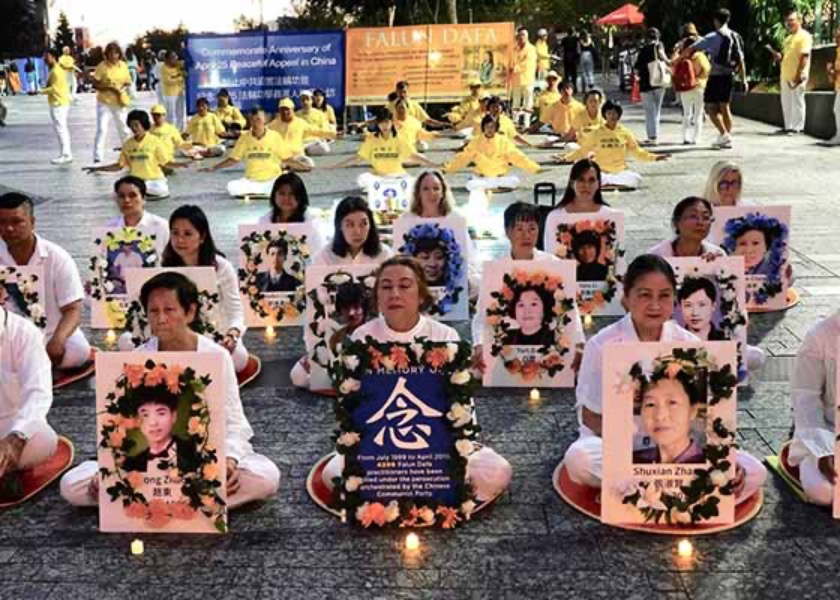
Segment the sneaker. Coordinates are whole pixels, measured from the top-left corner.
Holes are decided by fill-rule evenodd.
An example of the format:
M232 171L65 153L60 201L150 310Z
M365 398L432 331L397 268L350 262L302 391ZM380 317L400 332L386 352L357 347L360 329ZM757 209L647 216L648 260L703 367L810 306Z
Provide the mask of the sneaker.
M732 140L730 134L726 133L719 136L715 140L712 144L713 147L722 148L732 148Z
M61 165L71 163L73 160L72 156L61 156L59 157L51 160L50 162L55 165Z

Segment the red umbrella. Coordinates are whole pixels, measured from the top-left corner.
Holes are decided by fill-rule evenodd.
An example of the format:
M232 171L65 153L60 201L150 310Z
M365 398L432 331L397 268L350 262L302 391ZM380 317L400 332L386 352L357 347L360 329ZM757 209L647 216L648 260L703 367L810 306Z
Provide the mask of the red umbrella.
M627 4L600 18L595 23L600 26L620 26L639 25L643 23L645 18L636 5L632 4Z

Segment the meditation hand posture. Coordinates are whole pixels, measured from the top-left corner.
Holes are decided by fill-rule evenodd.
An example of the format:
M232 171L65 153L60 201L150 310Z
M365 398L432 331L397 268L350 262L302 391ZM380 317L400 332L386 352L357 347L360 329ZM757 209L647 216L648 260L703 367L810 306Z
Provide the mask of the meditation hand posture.
M166 219L145 210L147 189L145 182L141 179L131 175L126 175L114 183L115 202L121 214L108 220L104 226L111 228L136 227L147 233L154 235L156 248L164 248L169 240L169 225Z
M5 289L0 285L0 494L3 489L4 478L12 473L32 467L48 459L56 451L57 435L47 422L47 415L52 403L52 385L50 360L45 351L41 333L33 324L24 318L9 312L3 306L7 299Z
M43 334L47 353L54 369L75 369L89 362L91 349L80 327L84 295L84 291L77 267L71 256L61 247L36 235L33 201L21 193L9 192L0 197L0 266L28 266L43 268L45 297L42 301L46 312L47 324Z
M364 199L357 196L348 196L341 200L336 208L334 219L334 236L331 244L325 247L314 256L312 265L347 265L378 264L392 255L392 250L386 245L380 242L379 234L375 225L373 213Z
M336 134L327 124L322 122L323 129L310 124L306 119L296 117L294 110L294 102L289 98L283 98L279 103L277 117L267 126L272 130L277 132L283 141L284 152L282 159L290 169L297 171L310 171L315 165L314 161L306 155L307 139L317 140L322 138L333 139ZM316 143L316 154L326 154L322 145Z
M265 114L261 108L254 108L249 113L250 131L242 133L227 158L211 167L200 169L200 172L211 172L234 165L241 161L245 161L245 172L243 178L229 182L227 186L228 194L233 197L254 196L269 196L275 179L282 173L283 159L287 152L283 141L278 133L267 128L265 122Z
M564 464L571 479L578 484L600 488L602 472L602 413L604 400L601 379L602 360L604 348L607 344L627 342L696 342L698 338L671 320L676 292L676 279L672 267L662 258L648 253L638 257L631 263L625 275L623 302L629 313L616 323L602 330L587 342L576 389L579 426L579 438L568 449L564 458ZM766 478L766 470L757 459L742 451L737 451L735 490L737 504L756 493ZM633 448L644 449L641 439L635 439Z
M829 506L833 503L835 482L837 477L835 461L835 419L837 390L835 386L835 375L837 367L837 341L840 337L840 310L831 316L821 321L807 333L797 354L792 387L792 400L794 415L794 431L788 459L791 465L799 467L801 484L810 501L816 504Z
M139 351L158 352L200 352L217 354L222 362L225 375L225 398L227 493L227 507L235 508L251 501L264 500L275 494L279 484L280 473L275 464L265 456L255 453L250 442L253 432L243 411L233 363L228 351L207 338L193 332L190 325L196 317L199 307L198 290L190 280L178 273L164 272L146 282L141 291L141 302L148 317L153 336ZM98 503L99 489L99 477L97 461L91 460L84 462L63 476L61 483L61 494L66 501L77 506L94 506Z
M627 169L626 159L629 154L638 160L651 162L667 160L669 155L659 155L648 152L641 148L632 132L619 123L623 113L623 108L615 102L607 100L601 110L606 123L583 138L578 149L559 158L562 163L574 162L582 158L589 157L600 165L602 170L602 185L611 187L627 189L636 189L641 185L642 177L638 174Z
M426 152L429 148L429 142L440 137L438 133L427 131L419 120L411 116L408 111L407 104L403 101L397 101L395 105L395 110L393 124L398 136L402 138L413 152Z
M326 91L317 88L313 90L313 108L324 113L330 126L337 130L337 121L334 108L327 102Z
M224 154L225 148L221 138L228 137L224 125L218 115L211 111L209 101L205 98L201 97L196 100L196 114L189 119L185 131L185 138L191 142L191 146L182 150L182 155L195 159L200 159L208 157L218 157Z
M330 153L331 149L329 141L337 136L335 118L331 121L326 111L315 106L315 93L305 90L300 93L301 108L295 114L296 120L304 121L308 126L303 141L306 156L322 156Z
M241 132L246 127L247 122L241 111L237 107L233 105L229 92L226 88L221 88L217 94L217 106L214 112L222 122L230 138L238 138Z
M422 338L435 342L459 342L460 338L454 329L420 314L432 304L433 300L425 281L422 269L412 257L396 256L386 261L379 269L375 285L375 303L381 315L358 328L351 336L353 340L365 340L368 336L380 342L386 342L411 344ZM485 446L468 457L466 479L472 483L479 501L492 499L508 487L512 471L509 462L491 449ZM334 487L333 479L341 476L344 465L343 457L337 454L328 463L322 475L323 482L330 488Z
M258 224L307 224L311 226L312 230L307 242L312 255L316 254L325 244L322 228L324 224L309 208L310 202L308 192L304 183L300 176L293 172L289 172L281 175L275 180L269 198L271 209L259 218Z
M396 83L393 101L389 100L387 108L392 115L395 114L395 107L398 102L404 102L408 109L408 114L412 117L416 119L422 124L435 126L444 128L449 127L448 123L442 122L431 118L421 104L409 97L409 83L406 81L400 81Z
M713 208L709 201L703 198L691 196L683 199L675 207L672 213L671 225L674 231L674 237L662 241L651 248L648 252L665 258L674 257L701 257L707 260L712 260L717 257L726 256L726 252L718 246L706 241L714 221Z
M601 113L602 104L604 100L603 94L600 90L594 89L590 89L584 96L584 103L583 107L576 110L571 114L571 119L569 131L563 138L567 143L567 149L576 150L579 146L579 142L587 135L593 131L604 125L605 121Z
M546 129L553 134L540 147L548 148L565 142L571 130L573 117L579 112L585 110L585 106L574 98L572 82L567 80L561 84L557 101L546 107L540 114L540 120L532 129Z
M558 260L552 255L536 249L539 232L539 212L535 205L522 202L514 202L505 209L504 216L505 232L510 244L510 256L512 260L527 262L535 260ZM479 296L479 303L472 321L471 334L474 346L473 359L473 367L483 373L486 367L483 358L483 337L486 308ZM570 313L571 322L566 326L571 328L571 339L575 346L575 354L570 367L575 371L579 369L583 346L586 339L580 314L575 300L574 307ZM546 311L537 328L523 331L526 337L515 337L505 343L520 344L543 343L546 339L550 340L542 326L544 321L550 320ZM544 310L549 303L548 311L553 309L553 300L539 298ZM529 333L538 333L538 337L527 338ZM521 323L515 312L512 317Z
M481 127L482 122L487 115L492 116L497 122L497 132L501 135L506 137L518 145L529 147L533 147L533 144L525 137L519 134L513 121L505 112L505 105L503 100L497 96L492 96L487 101L487 114L482 116L477 123L478 127L473 133L473 138L481 138L483 134Z
M735 206L752 203L742 200L743 175L741 167L732 161L725 160L716 162L712 167L708 177L703 195L713 206Z
M89 173L100 172L115 172L128 168L130 174L144 180L147 188L147 195L151 197L163 198L169 195L168 183L163 169L186 168L188 164L172 162L169 151L158 137L149 133L151 126L149 115L145 111L139 110L132 110L127 116L127 123L131 130L133 136L124 142L118 162L106 166L87 167L83 170Z
M473 126L473 119L475 114L480 110L481 98L481 90L482 84L479 79L471 79L467 85L470 92L457 106L453 107L451 111L444 116L459 130L458 126L466 122L469 126Z

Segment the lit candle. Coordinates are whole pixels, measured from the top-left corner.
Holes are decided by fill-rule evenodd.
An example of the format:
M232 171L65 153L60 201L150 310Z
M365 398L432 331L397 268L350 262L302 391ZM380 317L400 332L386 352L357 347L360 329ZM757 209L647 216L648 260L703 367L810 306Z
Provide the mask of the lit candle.
M529 398L530 400L536 402L540 400L540 393L538 389L534 388L530 390Z
M275 330L273 326L270 325L265 328L265 338L270 341L275 339L276 335L276 334Z
M144 555L144 544L142 540L136 539L131 542L130 550L132 555Z
M105 340L107 345L112 346L116 343L117 337L115 332L113 329L109 329L106 334L106 336Z
M415 552L419 550L420 546L420 541L418 536L414 533L410 533L406 536L405 543L405 547L408 552Z
M243 200L245 204L249 204L250 202L250 197L249 195L245 195L243 198Z
M683 539L679 541L677 548L678 556L682 558L690 558L693 554L694 550L691 542L687 539Z
M591 327L593 322L593 319L591 314L586 314L584 317L584 325L587 329Z

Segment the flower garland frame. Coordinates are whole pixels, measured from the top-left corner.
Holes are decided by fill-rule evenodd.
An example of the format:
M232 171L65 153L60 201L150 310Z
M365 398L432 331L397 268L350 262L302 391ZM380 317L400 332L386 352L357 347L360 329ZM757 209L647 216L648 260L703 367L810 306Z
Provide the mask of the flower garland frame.
M193 369L147 360L143 365L126 364L116 384L116 389L108 394L104 420L99 430L99 448L109 450L115 466L112 470L104 467L99 469L103 485L112 502L121 501L127 517L144 519L152 527L161 528L172 519L190 520L199 512L212 521L218 532L227 532L226 504L219 494L221 483L218 477L220 467L217 451L210 443L209 434L210 411L202 392L213 382L209 376L199 376ZM140 399L150 393L177 394L179 403L189 403L188 428L189 441L196 449L195 460L191 469L182 469L183 465L173 467L163 460L160 468L174 468L183 483L181 492L187 501L169 505L161 501L148 499L138 489L142 484L142 473L123 471L122 466L137 443L127 435L128 431L137 427L136 408Z
M601 307L610 303L616 296L622 278L617 272L617 260L625 255L625 251L618 242L616 221L609 219L597 219L558 223L555 232L555 239L558 243L554 253L559 259L577 261L572 250L574 238L584 232L589 231L597 233L602 240L606 239L606 249L604 253L608 270L605 289L594 294L591 300L583 301L581 293L578 293L578 305L582 313L589 314Z
M734 494L735 480L729 473L733 466L730 460L731 449L737 448L734 431L730 430L721 418L717 417L712 422L704 450L704 456L709 464L709 468L698 468L694 470L694 476L688 484L680 487L680 494L659 493L652 482L633 484L622 490L622 503L634 506L641 512L646 522L658 523L664 520L669 526L692 525L718 516L720 500L716 494L727 496ZM709 408L732 398L739 379L728 363L720 369L706 349L702 348L675 348L671 353L657 358L652 364L634 363L629 374L629 382L638 390L643 385L664 379L687 378L694 380L701 377L706 378L708 398L707 403Z
M297 319L304 312L306 295L304 285L305 265L310 257L306 234L298 236L284 230L275 230L253 231L241 239L240 248L245 257L246 267L238 269L240 291L248 300L249 306L260 318L271 321L275 324L280 324L285 320ZM263 250L270 242L282 241L287 244L288 252L287 261L291 260L290 273L298 280L299 284L291 299L285 299L277 306L272 306L265 296L265 292L261 291L256 284L260 266L263 262L262 256Z
M466 480L467 459L477 448L475 443L480 427L475 423L472 396L479 383L471 374L472 348L468 342L432 342L422 337L410 344L382 343L369 336L364 340L354 341L347 345L331 373L338 393L335 405L338 427L333 437L336 443L336 452L345 458L345 468L340 479L336 479L340 508L351 522L359 523L366 528L372 525L408 527L438 525L445 529L451 529L469 519L476 505L472 487ZM361 380L364 374L374 369L407 368L414 365L425 365L440 372L444 383L444 393L451 403L446 417L454 440L450 456L450 476L455 483L457 506L446 506L434 500L413 500L407 498L393 501L386 505L362 501L360 488L364 481L365 473L358 459L361 434L354 426L352 416L362 402Z
M565 357L572 349L573 345L567 333L567 327L572 321L570 313L574 308L574 300L565 295L562 277L541 271L520 270L515 268L512 273L504 273L502 280L502 290L491 292L491 303L486 310L486 319L492 330L493 338L490 350L491 357L501 356L505 369L512 374L519 374L527 381L543 376L553 377L567 367ZM554 317L550 324L553 334L554 344L543 344L537 351L541 358L537 361L523 361L518 358L509 359L510 352L505 342L512 329L509 314L512 307L511 303L519 290L540 287L555 299L553 310Z
M420 240L431 240L439 243L443 248L446 259L446 274L443 295L429 308L428 313L433 316L447 314L458 304L460 295L464 290L463 282L464 274L464 267L463 250L457 241L455 233L449 227L442 227L437 223L422 223L414 226L403 235L404 245L397 250L402 255L414 256L417 244Z
M787 225L775 217L756 212L728 220L724 227L724 239L722 243L723 248L728 254L733 255L735 251L738 239L746 230L755 229L772 236L773 240L771 247L767 249L770 257L768 269L770 274L766 275L758 289L753 292L747 291L747 302L763 305L771 298L781 293L784 289L782 269L787 261L785 254L788 243L789 229Z
M43 331L47 325L46 311L40 300L37 282L42 278L36 273L27 273L15 266L8 266L0 268L0 287L11 285L15 286L20 294L20 298L15 298L10 294L10 298L25 317Z
M219 332L215 321L205 315L212 315L220 302L220 294L199 289L199 303L195 319L189 326L195 333L206 336L219 343L224 339L224 335ZM131 342L136 347L141 345L147 341L149 337L148 333L149 321L143 306L137 298L129 302L126 310L124 327L131 335Z
M124 227L117 231L107 231L104 236L97 237L94 241L98 251L89 261L89 270L92 274L88 284L90 297L97 301L107 301L113 292L114 286L109 280L107 253L121 249L124 245L136 244L137 249L141 254L146 266L156 266L158 262L158 256L155 245L156 239L156 234L147 234L133 227Z

